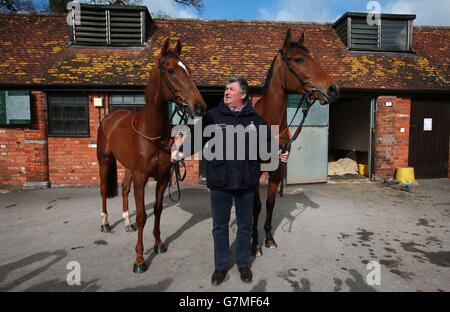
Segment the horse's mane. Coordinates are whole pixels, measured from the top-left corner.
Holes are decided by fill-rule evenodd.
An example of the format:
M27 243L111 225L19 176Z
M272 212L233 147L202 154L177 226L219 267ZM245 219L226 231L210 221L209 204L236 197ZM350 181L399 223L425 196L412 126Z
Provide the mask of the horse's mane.
M268 71L267 75L263 88L263 94L266 95L273 73L273 69L276 57L275 56ZM296 48L300 49L302 51L307 54L310 52L308 48L301 44L297 42L291 42L290 45L289 49Z
M263 94L266 95L271 79L272 78L273 70L274 65L276 57L275 57L272 62L270 67L268 71L264 86L263 87Z

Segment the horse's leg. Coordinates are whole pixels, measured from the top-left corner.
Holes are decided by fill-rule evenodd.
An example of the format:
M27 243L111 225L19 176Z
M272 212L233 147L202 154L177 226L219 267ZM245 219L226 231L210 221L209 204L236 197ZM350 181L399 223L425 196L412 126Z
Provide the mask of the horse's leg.
M109 168L107 161L99 161L100 173L100 188L102 199L101 225L100 229L102 233L103 232L110 232L110 226L107 217L107 192L108 166Z
M156 187L156 199L154 207L154 226L153 233L155 241L154 249L155 253L163 253L167 251L167 249L160 237L160 218L162 213L163 205L163 199L164 195L167 185L169 177L162 180L158 180Z
M125 230L128 232L135 232L136 230L136 225L132 223L129 214L128 196L129 194L133 176L130 170L126 169L124 179L122 183L122 187L123 209L123 213L122 215L124 219L125 223Z
M252 242L251 251L253 256L258 256L256 257L262 256L262 250L260 244L259 246L258 231L258 220L261 209L261 202L260 197L259 186L257 186L254 193L254 197L253 218L253 227Z
M275 171L273 175L270 175L268 187L268 193L266 203L266 219L264 225L264 229L266 234L265 247L274 249L278 247L273 237L271 232L272 226L271 227L272 220L272 216L278 187L281 181L281 174L280 174L282 166L280 166L277 171Z
M145 209L144 200L144 189L149 176L145 173L139 172L133 172L133 178L134 192L136 207L136 220L137 226L138 238L136 246L136 259L133 268L133 273L142 273L146 271L146 265L143 256L143 252L144 248L143 243L143 232L147 217Z

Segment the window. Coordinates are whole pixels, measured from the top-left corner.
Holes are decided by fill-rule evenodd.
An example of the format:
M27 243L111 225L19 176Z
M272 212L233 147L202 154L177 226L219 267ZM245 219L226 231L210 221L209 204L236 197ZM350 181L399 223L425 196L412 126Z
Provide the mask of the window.
M142 109L144 107L145 103L145 98L143 93L137 93L135 94L116 94L110 95L109 101L110 101L109 107L109 111L111 112L118 109L126 109L134 111L138 111Z
M292 109L296 110L298 106L300 104L300 110L308 107L308 104L306 98L303 97L303 94L293 93L289 93L287 99L287 103L288 109ZM303 103L302 101L301 105L300 102L303 98Z
M293 127L294 126L298 126L300 123L303 117L303 109L307 108L308 106L307 100L303 96L303 94L294 93L290 93L287 97L287 120L288 124L292 122ZM297 110L297 109L300 104L300 107L298 111ZM303 102L300 103L300 102L303 98ZM295 113L296 111L297 111L296 116ZM293 120L294 116L295 115L295 119L294 118Z
M4 90L0 90L0 125L31 125L31 92L28 90L9 90L11 91Z
M72 37L73 43L81 45L136 46L142 46L146 43L147 22L151 22L150 14L145 6L115 6L97 5L79 4L79 10L71 10L73 24L72 29Z
M49 135L60 136L85 136L89 135L88 95L72 94L52 94L48 96L49 128Z
M408 21L402 20L382 20L381 27L381 48L385 50L392 51L404 51L409 50L408 43Z
M351 13L347 12L333 26L339 36L346 45L349 50L370 51L381 51L404 52L408 52L412 51L412 33L413 21L416 16L412 15L382 14L380 16L379 22L373 21L375 23L368 23L367 13Z

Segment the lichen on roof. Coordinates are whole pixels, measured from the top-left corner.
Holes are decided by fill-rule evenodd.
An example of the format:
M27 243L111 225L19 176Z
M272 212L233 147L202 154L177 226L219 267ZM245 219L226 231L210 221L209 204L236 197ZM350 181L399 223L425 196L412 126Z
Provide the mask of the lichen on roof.
M75 47L70 44L70 32L64 16L53 16L39 15L33 18L23 14L0 14L0 84L16 84L25 85L54 84L72 86L91 85L138 86L142 87L146 85L165 39L170 36L172 48L180 40L183 45L181 59L190 67L194 81L200 86L222 86L228 76L242 76L247 78L251 86L258 87L262 86L273 58L282 45L287 28L291 28L295 39L304 31L306 44L315 60L340 83L342 88L357 88L362 89L383 88L413 90L450 90L450 75L449 71L450 57L450 28L440 27L418 27L414 29L414 53L350 53L329 24L258 21L248 21L160 19L153 25L152 36L145 47L134 49L99 48L93 47Z

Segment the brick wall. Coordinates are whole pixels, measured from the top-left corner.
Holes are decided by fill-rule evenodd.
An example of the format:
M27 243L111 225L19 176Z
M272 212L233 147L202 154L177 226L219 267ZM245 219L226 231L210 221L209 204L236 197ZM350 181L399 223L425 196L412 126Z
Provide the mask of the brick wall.
M387 176L391 177L395 175L395 169L399 167L404 167L408 166L409 136L410 117L411 105L411 98L406 97L402 98L387 96L382 96L377 99L377 104L375 131L375 159L374 163L375 169L375 176L380 177ZM386 107L386 102L393 102L391 107ZM400 132L403 127L404 132Z
M32 103L31 108L32 122L31 126L11 127L0 127L0 185L12 185L16 186L37 185L46 185L49 179L48 174L47 141L46 136L45 109L45 95L41 92L32 92Z
M200 162L197 157L196 158L194 154L194 157L192 157L192 160L189 160L185 161L186 167L187 172L186 177L182 184L192 185L196 185L200 184Z
M99 180L98 165L96 153L97 130L100 122L105 114L104 108L94 108L93 101L94 96L101 96L105 97L105 103L107 103L107 95L102 93L91 93L89 97L89 137L49 137L48 139L50 178L51 186L64 186L68 185L73 186L99 185Z
M89 137L47 137L46 106L46 94L42 92L32 92L32 125L27 127L0 127L0 185L24 186L31 185L49 184L53 187L58 186L94 186L99 184L98 164L96 154L97 130L100 122L108 112L108 94L100 92L92 92L89 96ZM186 162L187 177L181 184L188 185L198 185L200 181L200 164L198 158L194 157ZM93 106L93 96L103 96L105 107L100 109ZM124 176L124 168L118 162L118 179L120 184Z
M90 136L86 138L58 138L60 137L49 138L49 156L50 178L52 186L62 186L67 185L76 186L97 185L101 182L99 180L98 163L96 153L97 133L98 127L101 121L108 112L108 94L98 93L91 93L89 99L89 130ZM184 184L199 184L199 165L198 161L193 160L186 162L187 174ZM94 107L92 99L96 96L102 96L105 98L104 102L106 107L99 109ZM118 162L118 180L120 185L123 179L125 171L124 167Z

